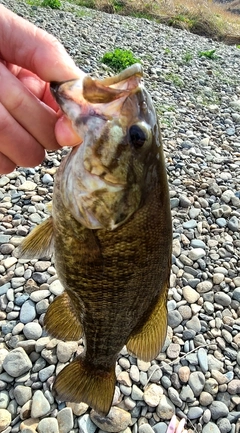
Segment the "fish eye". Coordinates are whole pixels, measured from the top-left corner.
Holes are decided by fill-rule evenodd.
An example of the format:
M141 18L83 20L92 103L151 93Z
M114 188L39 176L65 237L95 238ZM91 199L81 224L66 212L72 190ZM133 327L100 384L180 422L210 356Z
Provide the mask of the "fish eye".
M129 134L131 143L136 149L141 148L144 144L147 138L145 132L137 125L132 125L129 130Z

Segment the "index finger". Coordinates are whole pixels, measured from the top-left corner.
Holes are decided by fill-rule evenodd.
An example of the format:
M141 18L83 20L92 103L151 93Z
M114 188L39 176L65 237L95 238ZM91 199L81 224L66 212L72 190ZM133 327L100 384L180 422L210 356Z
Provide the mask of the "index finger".
M0 5L0 41L2 41L0 48L0 56L6 61L20 66L31 71L40 77L43 81L62 81L78 77L84 74L81 70L77 68L73 61L59 41L53 36L10 11L2 5Z

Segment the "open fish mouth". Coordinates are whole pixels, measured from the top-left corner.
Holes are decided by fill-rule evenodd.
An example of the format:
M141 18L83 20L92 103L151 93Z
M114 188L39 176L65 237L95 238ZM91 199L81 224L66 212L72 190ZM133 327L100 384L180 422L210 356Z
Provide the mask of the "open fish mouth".
M94 79L87 75L78 79L75 79L62 82L51 82L50 85L51 92L65 114L74 122L77 116L81 116L82 119L89 116L98 116L107 119L118 115L121 106L125 98L136 92L139 87L143 74L143 70L141 64L135 64L113 77L109 77L101 79Z

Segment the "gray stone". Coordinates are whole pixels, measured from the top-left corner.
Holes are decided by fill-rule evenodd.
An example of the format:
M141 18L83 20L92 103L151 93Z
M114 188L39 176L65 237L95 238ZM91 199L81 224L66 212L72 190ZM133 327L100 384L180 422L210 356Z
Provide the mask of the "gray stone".
M22 306L20 312L20 321L25 324L26 324L33 321L36 317L36 313L35 306L34 302L28 299Z
M163 422L160 422L156 424L153 427L153 429L155 433L166 433L167 431L167 424Z
M195 397L198 397L201 393L204 387L205 382L205 378L204 374L200 371L196 371L196 372L191 373L189 379L189 384L193 392Z
M30 387L21 385L17 385L14 389L14 396L18 404L18 405L22 406L28 401L32 398L32 391Z
M217 420L222 417L227 417L229 410L228 408L223 402L219 401L213 401L209 408L211 412L211 415L213 420Z
M201 328L201 324L197 316L193 316L190 320L186 322L186 326L187 328L192 330L198 333L199 331L200 333Z
M131 398L136 401L137 400L143 400L143 392L139 387L134 384L133 385L131 391Z
M205 249L206 247L205 241L204 243L202 240L198 239L193 239L192 241L191 239L190 245L194 248L201 248Z
M5 356L3 363L3 367L8 374L13 377L16 378L28 372L32 366L32 364L28 356L24 350L20 347L15 349L14 349Z
M180 397L178 392L175 388L171 387L169 387L168 390L168 396L174 405L181 408L183 403Z
M181 207L186 208L190 206L191 206L192 203L191 202L186 196L182 195L179 198L179 203Z
M90 417L96 426L107 432L116 433L114 432L119 432L125 429L130 425L131 421L131 414L122 409L114 406L110 409L110 411L106 417L99 415L96 411L92 410L90 414Z
M68 433L74 426L73 414L71 409L70 407L66 407L59 411L57 415L58 426L59 428L59 433Z
M203 373L206 373L208 370L208 366L207 351L203 348L199 348L198 352L197 352L199 364Z
M40 381L44 383L45 382L46 382L49 377L51 377L54 372L55 368L55 365L51 365L47 367L42 369L43 370L39 371L39 377Z
M225 307L229 306L231 302L231 297L228 295L222 292L216 292L214 296L215 302Z
M200 292L200 294L209 292L212 288L213 286L212 282L208 281L204 281L200 283L199 283L196 288L198 292L199 294Z
M40 338L42 334L42 327L36 322L28 322L30 323L26 323L23 329L23 332L26 338L36 340Z
M145 423L141 425L140 424L138 431L140 433L154 433L154 431L150 425L146 423Z
M9 402L10 398L9 397L9 393L7 391L3 390L4 391L0 391L0 409L7 409Z
M223 226L224 228L227 224L227 223L226 219L221 217L222 218L217 218L216 221L217 225L222 228Z
M193 229L197 227L197 222L193 219L188 221L187 221L183 223L183 228L188 229Z
M232 231L234 232L239 231L240 225L239 219L235 216L234 216L230 218L228 222L228 228Z
M201 417L203 413L203 409L197 406L195 407L191 407L188 412L187 415L190 420L199 418Z
M227 418L223 418L219 420L218 419L217 424L221 432L222 433L227 433L231 431L231 427L232 427L230 422Z
M215 423L210 422L204 426L202 432L203 433L221 433L219 429Z
M178 326L182 321L182 317L180 313L176 310L172 310L174 311L169 311L168 316L168 325L172 328L174 328Z
M194 394L190 386L188 385L184 386L183 385L181 392L180 391L180 396L181 400L186 401L184 402L189 402L189 403L194 401L195 399Z
M42 391L38 390L33 395L31 410L31 417L33 418L37 418L42 417L48 414L50 410L50 405L48 401L44 395Z
M232 296L233 299L239 302L240 302L240 287L236 287L238 288L234 289Z
M162 395L159 405L157 407L156 412L159 417L164 420L170 420L174 414L175 412L175 408L173 404L169 398L164 395Z
M58 423L56 419L52 417L47 417L49 418L45 418L39 421L37 428L39 433L59 433Z
M205 250L202 248L193 248L193 249L189 251L188 256L191 260L195 261L205 256L206 254Z

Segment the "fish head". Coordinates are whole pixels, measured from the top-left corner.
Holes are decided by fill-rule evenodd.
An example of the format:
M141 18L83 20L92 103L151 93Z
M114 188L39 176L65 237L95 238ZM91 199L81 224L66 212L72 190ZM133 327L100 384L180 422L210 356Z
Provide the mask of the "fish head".
M61 191L65 207L70 208L74 217L85 226L92 229L103 228L113 230L126 221L142 205L144 198L149 192L149 188L153 188L158 175L157 171L159 155L159 148L161 144L160 133L157 118L152 101L142 82L142 68L140 64L135 64L116 76L98 80L87 76L61 83L51 83L51 90L62 110L71 121L74 129L83 141L80 145L72 149L63 168L58 171L61 178Z

